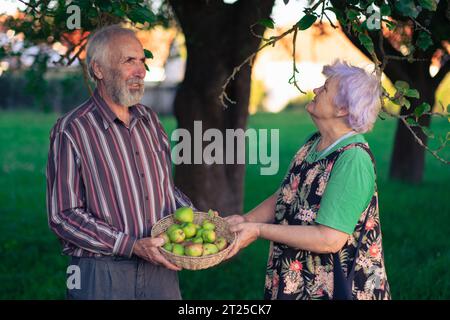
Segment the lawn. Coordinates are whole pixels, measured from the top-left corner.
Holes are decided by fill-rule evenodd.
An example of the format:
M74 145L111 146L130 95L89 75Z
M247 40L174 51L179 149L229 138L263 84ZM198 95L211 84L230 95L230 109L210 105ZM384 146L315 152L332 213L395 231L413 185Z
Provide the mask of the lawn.
M60 255L60 247L56 237L48 230L45 203L45 167L47 158L49 130L57 118L55 114L0 112L0 299L64 299L65 289L65 274L67 258ZM450 168L427 154L424 182L417 186L388 180L388 170L396 124L394 120L378 121L373 132L366 135L377 161L380 207L387 271L394 299L450 299L450 204L448 200L450 181ZM218 267L203 271L181 271L180 284L184 299L262 299L268 241L257 241L234 258ZM245 210L249 210L275 191L293 155L304 140L314 129L311 120L302 112L291 111L277 114L256 114L250 118L250 128L276 128L280 130L280 161L278 174L273 176L260 176L258 165L248 165L245 183ZM432 125L432 130L441 134L447 132L448 124L446 119L436 119ZM161 118L168 132L175 128L175 120L171 118ZM446 159L450 159L450 151L448 147L442 154Z

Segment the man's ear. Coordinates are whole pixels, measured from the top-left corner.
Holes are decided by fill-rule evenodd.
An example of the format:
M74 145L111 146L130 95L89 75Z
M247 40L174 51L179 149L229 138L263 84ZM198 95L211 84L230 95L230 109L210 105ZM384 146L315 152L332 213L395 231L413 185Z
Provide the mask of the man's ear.
M102 80L104 76L102 70L101 66L95 61L93 61L92 68L92 69L94 73L96 78L100 80Z

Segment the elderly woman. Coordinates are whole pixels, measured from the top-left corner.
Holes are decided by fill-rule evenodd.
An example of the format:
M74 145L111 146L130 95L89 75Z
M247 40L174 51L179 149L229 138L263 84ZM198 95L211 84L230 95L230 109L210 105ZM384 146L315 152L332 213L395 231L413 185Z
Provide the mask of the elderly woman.
M380 108L380 84L376 77L367 73L362 69L338 61L332 65L324 67L323 72L327 79L323 86L314 90L315 98L305 107L319 131L309 138L296 154L278 191L244 216L236 215L227 218L233 232L238 232L238 241L230 253L229 258L260 237L271 241L265 284L265 299L390 299L390 290L386 275L383 255L374 159L363 134L372 128Z

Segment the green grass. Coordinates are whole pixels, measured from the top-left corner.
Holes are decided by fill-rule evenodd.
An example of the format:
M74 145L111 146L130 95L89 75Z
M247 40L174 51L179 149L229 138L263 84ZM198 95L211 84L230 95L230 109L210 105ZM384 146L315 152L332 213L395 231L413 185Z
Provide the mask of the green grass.
M67 258L60 255L60 247L56 237L48 230L45 203L45 166L47 159L49 130L58 116L54 114L0 112L0 299L54 299L65 298L65 274ZM387 180L388 170L396 124L393 120L379 121L373 132L366 135L377 160L378 182L386 264L394 299L450 299L450 247L450 205L448 199L450 183L450 169L427 154L424 183L417 186ZM259 240L229 261L217 267L202 271L181 271L180 284L184 299L262 299L268 242ZM276 190L293 155L308 135L315 130L309 118L302 112L287 112L278 114L258 114L250 118L250 126L256 128L280 128L280 168L278 174L273 176L260 176L258 165L247 165L245 189L245 210L249 210ZM435 119L432 125L434 132L442 134L447 131L448 122L444 119ZM168 132L175 128L175 120L171 118L161 118ZM446 159L450 158L449 148L441 153Z

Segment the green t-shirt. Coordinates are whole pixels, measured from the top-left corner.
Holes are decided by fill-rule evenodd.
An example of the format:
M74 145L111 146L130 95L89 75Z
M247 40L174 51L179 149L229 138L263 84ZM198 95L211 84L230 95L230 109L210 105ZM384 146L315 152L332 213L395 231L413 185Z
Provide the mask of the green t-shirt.
M355 147L345 151L339 156L334 165L328 182L321 199L319 211L316 218L317 223L339 230L348 234L352 234L356 226L361 214L367 207L373 195L375 186L375 174L373 164L369 155L366 151L359 147ZM313 162L321 159L338 149L352 143L366 143L365 137L361 134L356 134L343 140L319 157L320 152L317 152L316 148L320 139L318 137L314 142L310 151L305 160L308 162Z

